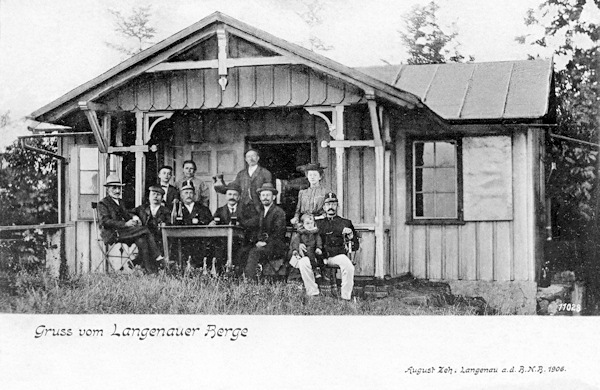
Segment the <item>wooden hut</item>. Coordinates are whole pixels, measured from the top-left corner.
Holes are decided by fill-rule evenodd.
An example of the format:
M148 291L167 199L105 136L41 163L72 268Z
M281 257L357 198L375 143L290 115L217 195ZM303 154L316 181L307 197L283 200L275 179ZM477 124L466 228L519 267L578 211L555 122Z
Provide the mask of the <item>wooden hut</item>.
M535 308L535 289L541 261L544 230L544 132L540 125L551 120L552 62L548 60L411 66L386 66L352 69L217 12L146 50L34 112L31 119L70 127L73 135L60 137L59 152L65 159L61 197L65 227L65 255L70 271L79 273L105 270L93 233L91 203L104 196L103 180L109 172L117 172L128 185L123 198L132 206L142 202L146 188L156 180L156 169L163 164L173 165L178 180L183 160L194 159L200 176L211 188L210 206L213 210L224 201L212 190L213 176L221 172L229 182L244 165L244 150L251 147L261 150L261 163L272 171L283 191L278 201L289 213L296 199L289 183L300 177L294 167L313 161L326 166L325 183L340 196L340 214L352 220L362 236L362 247L357 256L357 275L381 277L410 273L416 277L450 282L459 293L477 293L491 300L508 298L525 312Z

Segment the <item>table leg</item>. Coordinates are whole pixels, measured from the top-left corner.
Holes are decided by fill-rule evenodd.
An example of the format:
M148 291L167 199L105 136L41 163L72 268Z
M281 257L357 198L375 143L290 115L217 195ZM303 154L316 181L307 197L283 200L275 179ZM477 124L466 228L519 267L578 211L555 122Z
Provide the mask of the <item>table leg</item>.
M178 263L181 270L183 270L182 255L182 250L181 239L179 238L177 239L178 247Z
M230 269L232 265L232 259L233 253L232 255L233 249L233 231L230 229L228 229L227 242L227 260L226 269Z

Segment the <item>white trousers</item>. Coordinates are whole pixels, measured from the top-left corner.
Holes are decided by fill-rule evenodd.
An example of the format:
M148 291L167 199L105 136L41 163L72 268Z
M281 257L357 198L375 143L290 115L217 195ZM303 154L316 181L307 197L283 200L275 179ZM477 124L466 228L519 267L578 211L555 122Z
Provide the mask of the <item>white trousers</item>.
M344 253L325 260L325 264L332 265L337 265L340 269L342 278L341 291L341 295L342 299L350 300L353 289L354 281L354 266L348 257ZM299 269L306 290L306 294L311 296L318 295L319 293L318 285L316 283L312 268L308 257L304 257L299 260L297 268Z

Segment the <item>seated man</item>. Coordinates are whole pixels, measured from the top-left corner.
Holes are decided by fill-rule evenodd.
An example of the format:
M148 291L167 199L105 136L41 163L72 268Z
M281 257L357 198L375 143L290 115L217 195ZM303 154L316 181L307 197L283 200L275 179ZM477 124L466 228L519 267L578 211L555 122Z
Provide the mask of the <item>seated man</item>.
M154 273L158 271L158 264L164 260L158 248L153 236L147 227L141 226L141 222L138 217L129 213L120 200L122 187L124 186L116 175L112 174L107 177L105 185L109 194L98 203L98 211L99 215L102 239L107 244L112 244L117 242L121 242L130 245L133 243L137 245L140 257L143 265L147 272Z
M257 237L253 241L253 246L249 248L249 252L245 268L246 279L257 280L257 270L258 264L263 264L276 258L284 256L286 251L286 246L284 241L286 232L285 219L285 212L278 206L273 203L278 192L271 183L265 183L256 191L259 195L262 205L259 216L258 233Z
M338 202L337 197L334 193L328 193L325 198L323 209L325 210L326 218L317 221L317 226L322 239L324 256L327 257L323 262L327 265L334 265L340 268L342 278L341 291L341 298L345 300L350 300L353 289L354 281L354 266L347 255L346 244L349 241L353 251L358 250L359 244L357 235L351 221L338 216L337 211ZM317 286L310 261L306 256L298 261L298 266L306 291L306 295L313 296L320 294ZM306 248L300 244L301 247L305 252Z
M157 186L152 186L149 188L148 199L148 203L139 206L134 209L133 212L140 220L143 226L146 226L152 234L158 246L162 251L162 235L159 228L162 224L166 224L170 223L170 211L166 207L162 205L162 199L165 193L161 187Z
M195 188L191 181L183 182L180 191L182 218L182 225L208 225L212 220L212 216L210 210L201 203L195 201ZM212 244L209 239L201 239L196 238L192 239L182 239L182 258L186 261L191 258L191 265L197 267L203 266L203 260L207 257L207 266L210 266L212 261Z
M239 203L241 190L240 186L234 183L230 183L225 189L225 195L227 204L217 209L214 214L214 218L210 225L237 225L245 228L245 240L251 240L253 231L258 227L258 215L253 205L249 204L244 205ZM226 239L220 239L216 242L215 249L215 254L217 258L217 262L218 272L220 272L225 264L224 260L226 256ZM240 251L236 250L233 256L233 262L239 272L242 268L240 256Z

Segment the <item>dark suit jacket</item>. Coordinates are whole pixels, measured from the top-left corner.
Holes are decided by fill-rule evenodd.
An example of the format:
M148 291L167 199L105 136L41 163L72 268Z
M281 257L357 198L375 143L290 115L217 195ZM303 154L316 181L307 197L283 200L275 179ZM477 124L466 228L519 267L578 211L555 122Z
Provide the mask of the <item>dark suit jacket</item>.
M273 254L273 256L283 255L286 251L285 239L286 229L286 219L285 212L277 205L273 204L270 208L266 215L264 215L264 206L261 207L259 218L259 225L257 241L264 241L268 244L264 247Z
M107 196L99 201L97 208L99 216L99 220L102 240L107 244L111 244L117 242L119 238L119 230L124 230L128 228L125 224L133 217L133 214L129 213L123 204L122 199L119 205L109 196Z
M205 206L195 201L191 214L188 210L186 206L182 204L183 224L186 225L191 225L194 218L198 219L197 225L208 225L212 220L212 215L209 209Z
M150 231L154 236L156 240L161 241L160 233L158 227L162 223L170 224L170 211L164 206L160 206L155 216L152 216L151 210L149 204L145 204L137 207L132 212L139 217L142 222L143 226L147 226Z
M245 237L244 242L248 243L252 242L252 243L256 242L257 232L259 224L259 215L255 208L251 205L243 205L238 203L236 210L237 219L238 225L245 229ZM227 205L225 205L215 210L214 219L218 218L221 220L217 223L220 225L228 225L231 220L231 214Z
M256 191L265 183L272 183L272 174L266 169L259 165L251 177L249 176L247 167L237 173L235 180L232 182L240 186L242 190L240 197L240 204L253 204L258 212L262 207L259 195ZM225 189L221 186L214 185L214 187L217 192L221 193L225 193Z
M169 185L166 193L163 197L163 201L162 202L163 204L169 211L172 210L173 202L174 199L179 199L179 193L178 189L174 186L173 185Z
M341 254L346 254L344 239L342 232L342 230L346 227L350 228L353 233L352 246L353 251L359 250L359 245L358 236L351 221L336 215L333 219L324 218L316 221L317 226L321 235L321 236L326 257L332 257Z

